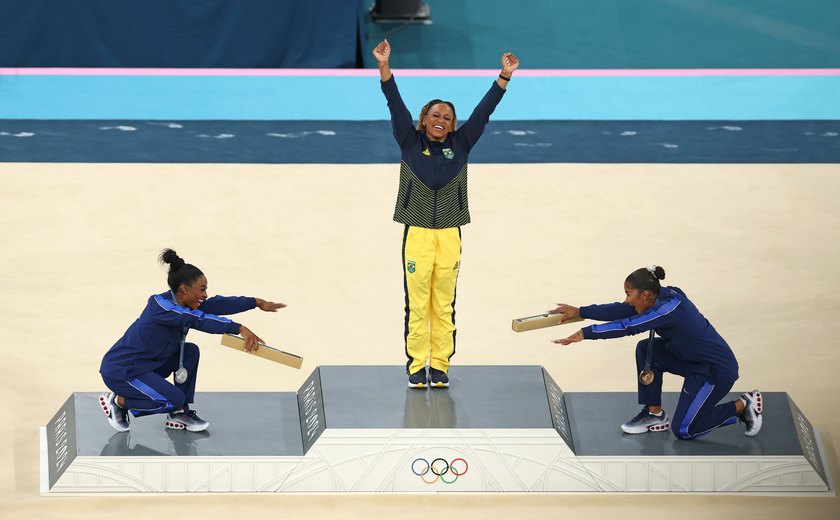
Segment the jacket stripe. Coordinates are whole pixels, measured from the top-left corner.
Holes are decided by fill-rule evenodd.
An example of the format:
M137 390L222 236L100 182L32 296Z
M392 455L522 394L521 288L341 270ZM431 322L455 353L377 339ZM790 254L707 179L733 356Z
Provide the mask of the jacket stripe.
M678 431L681 438L691 438L692 436L688 431L691 425L694 421L701 408L714 389L714 385L706 382L700 389L688 409L679 427Z
M131 386L147 396L153 401L161 403L162 406L154 409L133 409L133 411L139 411L151 414L167 412L174 409L174 404L161 394L138 378L127 381L127 383Z
M164 310L168 312L174 312L178 314L188 314L200 319L208 319L225 323L232 323L232 320L227 318L190 309L179 305L171 300L164 298L160 295L156 295L154 298L157 304Z
M660 306L638 315L628 318L603 324L598 324L592 325L592 332L595 334L612 332L621 330L625 331L630 328L644 328L643 326L653 321L669 314L675 310L681 302L678 298L674 298L665 302Z

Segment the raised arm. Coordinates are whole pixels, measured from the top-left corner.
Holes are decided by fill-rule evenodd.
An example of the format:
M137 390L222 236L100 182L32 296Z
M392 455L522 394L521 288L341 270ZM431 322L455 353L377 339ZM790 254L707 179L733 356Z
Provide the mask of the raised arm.
M485 95L475 108L467 120L461 127L457 134L467 149L471 150L483 133L490 117L506 91L506 87L513 73L519 66L519 59L509 51L501 56L502 70L499 76Z
M373 54L377 62L380 73L380 80L383 82L387 81L391 78L392 74L390 70L389 62L391 51L390 43L385 39L377 45L377 47L373 50Z
M380 74L380 84L387 101L391 117L394 138L401 147L416 133L411 115L398 90L389 66L389 60L391 53L391 48L388 40L384 40L374 49L373 54L378 63Z

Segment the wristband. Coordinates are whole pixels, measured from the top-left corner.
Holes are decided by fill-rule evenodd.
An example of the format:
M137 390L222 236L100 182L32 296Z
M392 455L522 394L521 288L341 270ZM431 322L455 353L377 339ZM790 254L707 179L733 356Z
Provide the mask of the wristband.
M506 81L510 81L511 79L511 77L506 77L501 74L499 74L499 78L500 78Z

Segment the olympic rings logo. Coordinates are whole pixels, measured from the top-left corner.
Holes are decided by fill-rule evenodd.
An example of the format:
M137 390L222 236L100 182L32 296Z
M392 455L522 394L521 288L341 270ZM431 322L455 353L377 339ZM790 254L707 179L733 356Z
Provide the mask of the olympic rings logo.
M423 458L417 458L412 463L411 470L415 475L419 476L424 483L429 484L434 484L439 480L447 484L453 484L461 476L466 474L469 468L467 461L462 458L456 458L449 462L443 458L436 458L430 462ZM455 476L449 480L444 477L450 473ZM434 479L427 478L428 473L434 474ZM459 469L455 468L457 462L459 467L463 464L463 468Z

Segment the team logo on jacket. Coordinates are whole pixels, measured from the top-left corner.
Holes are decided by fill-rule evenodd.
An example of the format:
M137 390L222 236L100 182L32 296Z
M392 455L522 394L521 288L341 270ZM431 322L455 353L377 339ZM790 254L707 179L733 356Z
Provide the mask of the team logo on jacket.
M446 159L453 159L454 155L454 152L449 148L444 148L443 150L442 148L442 153Z
M416 270L416 265L415 261L413 261L409 260L407 263L407 271L410 273L414 273Z
M427 147L422 153L423 155L430 156L431 154L429 148Z

